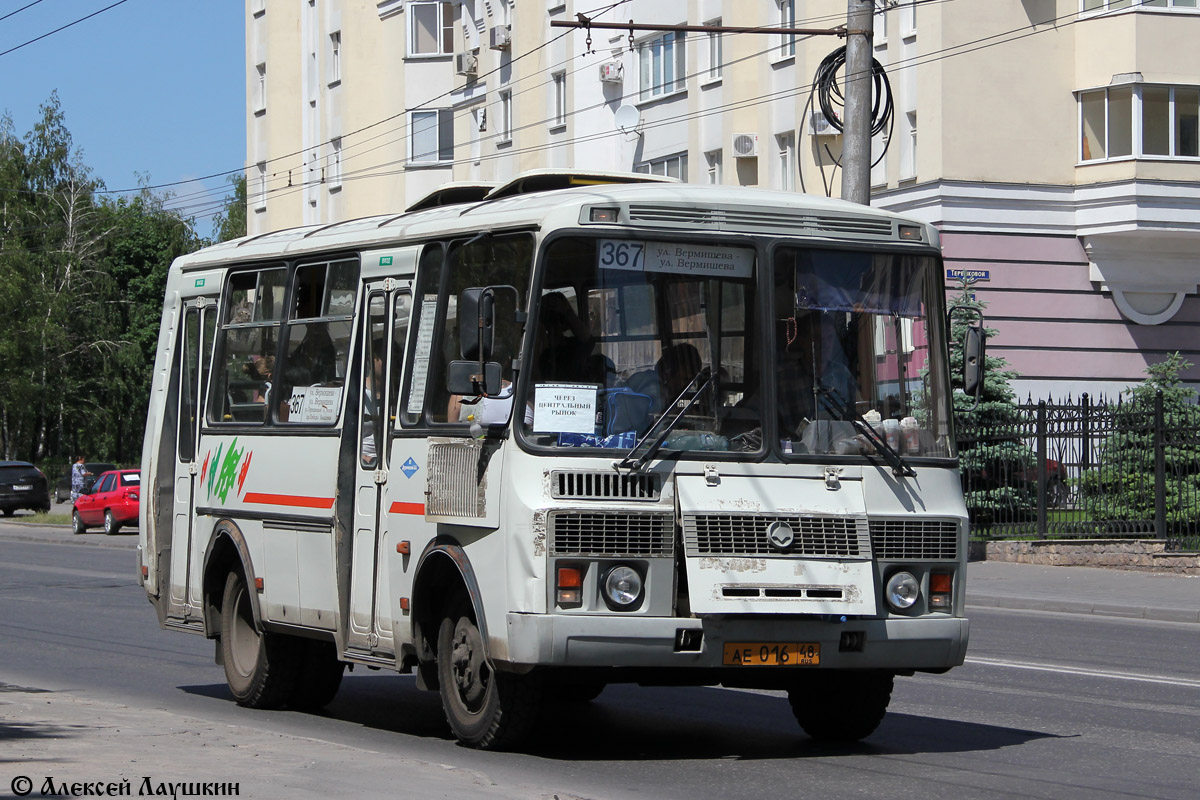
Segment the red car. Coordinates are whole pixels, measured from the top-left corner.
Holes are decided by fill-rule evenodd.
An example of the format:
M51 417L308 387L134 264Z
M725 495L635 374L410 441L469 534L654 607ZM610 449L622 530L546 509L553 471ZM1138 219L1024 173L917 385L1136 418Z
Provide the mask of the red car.
M140 471L135 469L107 471L98 476L90 488L75 501L73 512L73 533L84 534L89 526L103 525L106 534L116 534L123 524L137 521L139 511Z

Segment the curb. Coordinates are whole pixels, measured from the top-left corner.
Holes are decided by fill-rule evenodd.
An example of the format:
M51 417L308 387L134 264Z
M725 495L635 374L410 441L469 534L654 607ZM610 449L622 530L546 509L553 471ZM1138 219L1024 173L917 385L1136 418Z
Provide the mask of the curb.
M1136 619L1190 623L1200 623L1200 609L1169 608L1101 603L1053 598L1007 597L968 594L966 607L1002 608L1016 610L1030 610Z

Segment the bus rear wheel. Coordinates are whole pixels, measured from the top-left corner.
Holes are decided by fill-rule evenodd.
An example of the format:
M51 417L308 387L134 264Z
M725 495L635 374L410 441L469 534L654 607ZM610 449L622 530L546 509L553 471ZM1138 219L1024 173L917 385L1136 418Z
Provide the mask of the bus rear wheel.
M852 742L860 740L873 733L883 719L890 701L893 684L893 673L877 671L831 670L810 673L788 690L788 697L795 717L806 734L819 741L836 742Z
M234 571L228 575L223 594L221 644L224 668L228 685L238 705L261 709L277 708L290 701L296 687L298 662L294 639L258 631L255 625L248 586L240 572Z
M460 606L442 620L438 638L437 663L440 695L447 720L456 738L465 745L483 750L496 750L511 747L526 737L534 726L542 699L540 678L534 674L519 675L494 671L487 662L484 642L470 609Z

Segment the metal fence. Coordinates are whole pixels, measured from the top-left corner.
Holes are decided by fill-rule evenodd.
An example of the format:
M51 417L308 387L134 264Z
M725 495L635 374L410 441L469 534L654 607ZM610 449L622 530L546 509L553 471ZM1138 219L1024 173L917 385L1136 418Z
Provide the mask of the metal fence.
M1155 538L1167 540L1167 549L1195 549L1200 540L1200 408L1191 404L1165 407L1161 391L1151 402L1093 400L1085 393L1078 401L1029 403L1016 405L990 404L979 412L958 416L958 445L963 467L963 484L975 538Z

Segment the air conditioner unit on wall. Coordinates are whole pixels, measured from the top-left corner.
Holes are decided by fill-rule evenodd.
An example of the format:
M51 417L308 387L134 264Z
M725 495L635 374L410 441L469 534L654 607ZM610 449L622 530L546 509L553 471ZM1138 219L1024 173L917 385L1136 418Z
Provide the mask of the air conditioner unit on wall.
M758 153L758 135L754 133L734 133L732 140L732 152L735 158L757 157Z
M824 113L818 110L814 110L811 116L809 130L810 134L815 136L834 135L838 135L842 132L835 127L832 121L826 117Z
M605 62L600 64L600 78L602 82L609 83L623 83L623 64L619 61Z
M511 33L509 27L505 25L498 25L490 28L489 39L489 47L493 50L510 50L511 46Z
M456 71L457 75L474 76L477 74L478 66L478 56L472 52L457 53L455 58Z

